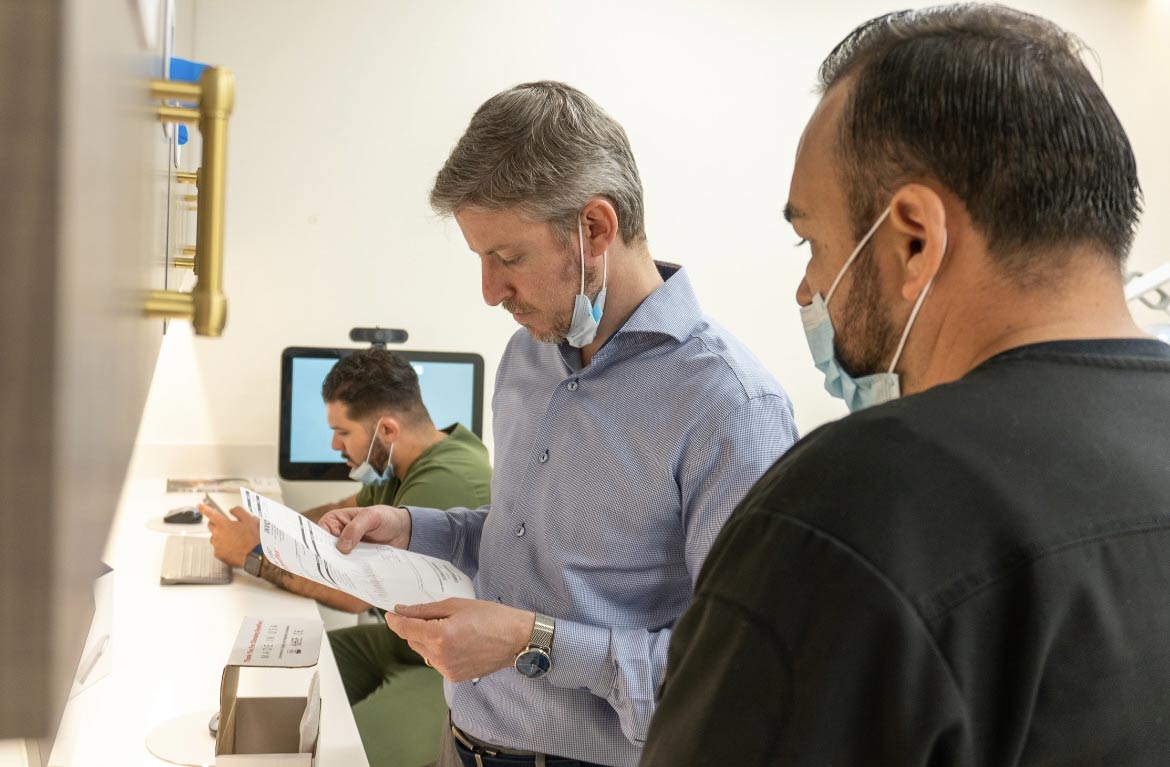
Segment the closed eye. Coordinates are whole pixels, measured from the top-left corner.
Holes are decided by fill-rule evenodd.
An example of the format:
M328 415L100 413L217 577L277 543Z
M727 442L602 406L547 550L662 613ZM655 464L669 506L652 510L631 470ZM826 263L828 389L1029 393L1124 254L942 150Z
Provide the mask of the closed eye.
M809 241L807 238L803 238L795 243L794 247L799 248L809 243Z

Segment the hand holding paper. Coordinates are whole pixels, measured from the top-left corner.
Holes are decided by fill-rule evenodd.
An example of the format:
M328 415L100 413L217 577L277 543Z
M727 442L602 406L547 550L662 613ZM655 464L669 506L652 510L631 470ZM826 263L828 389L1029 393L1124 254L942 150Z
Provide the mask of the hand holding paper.
M313 581L348 593L385 610L393 610L395 605L433 602L452 597L474 598L474 587L466 575L449 562L385 545L359 542L348 555L338 550L338 538L291 509L246 489L241 489L245 508L260 519L261 542L266 558L280 568Z
M388 627L402 638L449 681L460 682L485 676L512 665L517 654L525 648L532 633L536 614L493 602L453 598L434 603L408 606L398 605L397 614L389 613L385 616Z
M408 548L411 534L411 520L409 512L401 508L381 505L361 508L334 509L322 517L319 524L333 535L338 537L337 548L344 553L348 553L361 541L385 544L404 549Z

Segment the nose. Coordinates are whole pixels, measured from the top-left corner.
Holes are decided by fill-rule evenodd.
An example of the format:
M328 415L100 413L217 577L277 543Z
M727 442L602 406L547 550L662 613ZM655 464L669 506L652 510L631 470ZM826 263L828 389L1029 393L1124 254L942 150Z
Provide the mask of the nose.
M492 256L481 256L481 287L484 300L488 306L498 306L508 295L506 280L502 279L498 269L495 264Z
M803 307L809 305L812 301L813 294L808 282L806 275L799 283L795 296L798 305Z
M335 433L332 438L331 447L333 451L342 452L344 448L344 445L339 435Z

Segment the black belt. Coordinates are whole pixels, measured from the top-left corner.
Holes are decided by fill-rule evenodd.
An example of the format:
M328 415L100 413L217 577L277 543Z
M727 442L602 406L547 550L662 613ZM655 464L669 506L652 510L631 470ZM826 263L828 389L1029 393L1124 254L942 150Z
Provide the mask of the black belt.
M450 726L457 752L465 767L525 767L529 765L536 767L604 767L589 762L563 757L506 748L483 742L458 729L452 722Z

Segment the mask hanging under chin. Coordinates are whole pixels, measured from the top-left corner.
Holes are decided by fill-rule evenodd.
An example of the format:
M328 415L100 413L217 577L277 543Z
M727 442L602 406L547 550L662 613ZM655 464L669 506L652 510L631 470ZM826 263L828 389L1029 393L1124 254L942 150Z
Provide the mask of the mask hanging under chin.
M570 327L566 335L566 342L577 349L586 346L594 341L604 309L607 285L607 266L608 252L603 253L603 284L595 302L591 301L585 293L585 265L583 244L584 236L582 223L578 218L579 249L581 264L581 291L575 296L574 305Z
M350 478L367 486L377 487L386 484L394 475L394 470L392 458L394 443L390 445L385 469L381 473L372 467L369 461L376 438L377 426L375 427L366 459L363 463L349 471Z

